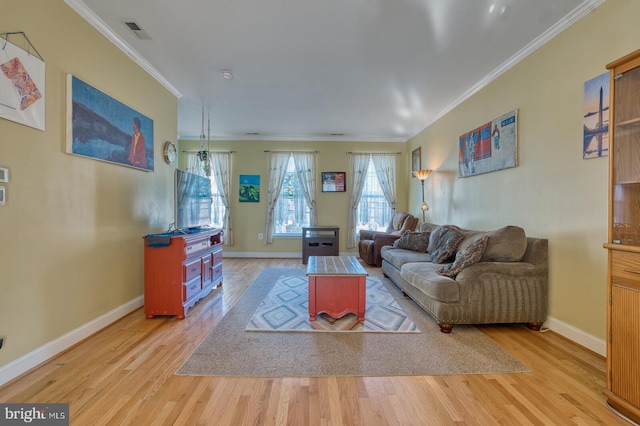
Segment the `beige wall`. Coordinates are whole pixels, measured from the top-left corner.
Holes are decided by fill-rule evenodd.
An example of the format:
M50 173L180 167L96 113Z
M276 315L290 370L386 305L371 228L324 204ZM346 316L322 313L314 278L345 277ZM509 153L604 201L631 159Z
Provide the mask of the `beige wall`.
M142 235L166 229L173 220L173 169L161 160L162 143L177 135L177 103L174 97L60 0L12 0L3 2L0 25L3 31L24 31L46 61L46 132L0 119L0 167L9 167L12 181L7 184L7 205L0 207L0 336L5 338L5 345L0 351L0 367L143 294ZM523 226L529 235L550 238L550 315L559 321L603 339L605 334L605 301L606 259L602 244L606 239L607 185L607 159L581 160L583 82L605 71L604 64L640 47L640 28L635 21L640 14L640 2L633 0L607 0L601 7L558 36L479 93L412 139L408 144L312 142L215 141L215 149L238 150L234 155L232 193L237 194L238 174L260 174L266 189L267 157L262 150L318 149L318 171L349 171L349 151L402 151L407 156L399 161L399 206L419 215L420 186L417 180L408 178L407 158L412 150L421 145L423 164L437 171L427 180L428 221L488 230L511 223ZM65 154L65 77L69 72L155 120L155 171L151 173ZM519 167L465 179L457 179L457 139L460 134L516 107L519 111ZM280 240L266 248L256 237L264 228L265 197L256 205L241 204L233 197L236 245L225 251L242 253L263 252L286 253L299 251L299 240ZM347 194L318 194L320 224L335 224L346 230ZM346 239L341 235L340 249L344 252ZM182 141L180 149L188 149L191 142Z
M272 244L266 245L258 239L258 233L265 233L266 207L266 195L268 187L268 155L265 150L281 151L286 150L296 150L317 151L317 178L319 184L321 171L347 171L347 185L350 185L351 156L346 152L402 152L397 161L398 174L397 187L397 207L398 211L407 209L407 186L410 179L407 162L406 143L358 142L338 142L324 141L320 142L298 141L211 141L211 150L226 150L237 151L232 156L231 202L234 236L234 246L225 247L225 256L242 256L249 257L253 255L265 256L266 252L274 256L301 256L301 238L276 238ZM349 189L344 193L322 193L320 186L317 193L318 225L340 226L340 252L357 252L357 249L346 250L346 232L348 224L348 201L351 193ZM240 174L260 175L261 194L259 203L238 203L238 183ZM183 141L179 143L179 151L197 151L200 145L199 141ZM179 167L185 169L184 154L179 160ZM419 210L414 209L416 215Z
M607 71L606 64L640 47L640 27L636 24L640 11L640 2L632 0L607 0L604 4L532 54L480 92L426 129L410 141L407 151L422 146L423 163L435 170L427 182L431 210L428 216L435 223L455 223L467 228L491 229L509 224L521 225L530 236L549 238L550 252L550 316L560 322L602 339L606 336L606 252L601 246L607 239L607 194L608 158L582 160L582 144L583 86L584 82ZM517 107L518 111L518 167L463 179L457 177L457 140L460 135ZM410 204L415 204L420 193L415 183L411 189Z
M100 34L61 0L10 0L1 2L0 25L1 31L24 31L46 62L46 130L42 131L0 118L0 167L9 167L11 180L6 186L8 203L0 208L0 334L6 340L0 352L1 366L79 327L141 295L143 291L143 253L142 236L165 228L173 216L172 168L162 161L161 151L164 140L175 140L177 132L177 99ZM69 72L154 120L155 172L149 172L65 154L65 77Z

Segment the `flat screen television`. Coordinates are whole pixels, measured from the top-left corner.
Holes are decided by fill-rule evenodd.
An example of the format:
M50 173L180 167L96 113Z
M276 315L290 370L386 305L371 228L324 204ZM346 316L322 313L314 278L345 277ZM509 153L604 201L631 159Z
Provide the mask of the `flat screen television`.
M208 178L192 173L176 169L175 174L175 226L177 230L193 229L210 226L211 222L212 198L210 181Z

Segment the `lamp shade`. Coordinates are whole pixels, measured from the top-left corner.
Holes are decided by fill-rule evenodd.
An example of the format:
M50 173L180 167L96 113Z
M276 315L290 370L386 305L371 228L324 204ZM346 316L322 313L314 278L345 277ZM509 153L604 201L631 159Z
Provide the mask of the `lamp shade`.
M415 170L417 171L413 171L414 176L416 176L419 180L423 181L427 179L427 177L431 174L432 170Z

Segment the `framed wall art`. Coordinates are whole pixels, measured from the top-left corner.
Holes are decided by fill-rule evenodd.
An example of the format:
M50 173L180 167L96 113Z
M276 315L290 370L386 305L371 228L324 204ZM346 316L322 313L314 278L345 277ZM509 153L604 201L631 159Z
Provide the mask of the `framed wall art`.
M411 166L412 178L416 176L413 173L414 171L421 170L421 147L419 147L412 151L411 160Z
M609 140L608 136L609 124L609 98L610 74L606 72L584 83L583 147L583 159L596 158L608 155L609 147Z
M346 192L346 172L322 172L322 192Z
M239 175L239 202L256 202L256 203L260 201L260 175Z
M509 168L516 167L517 163L517 110L513 110L464 134L459 137L459 177L467 177Z
M44 131L45 127L45 63L23 32L18 33L6 33L0 34L0 117ZM9 36L22 36L23 44L30 50L28 51L9 41Z
M153 120L84 82L72 75L67 75L67 133L66 148L68 153L148 171L154 171L154 133Z

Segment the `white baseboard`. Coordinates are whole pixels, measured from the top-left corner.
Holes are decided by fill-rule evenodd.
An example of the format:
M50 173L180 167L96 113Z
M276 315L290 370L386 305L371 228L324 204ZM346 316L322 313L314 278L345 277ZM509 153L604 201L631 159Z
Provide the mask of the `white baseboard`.
M297 258L301 259L302 257L301 252L230 252L227 248L223 248L223 258Z
M595 336L589 334L577 328L552 317L549 317L544 325L551 330L584 347L606 358L606 341Z
M301 252L235 252L231 252L226 248L224 248L223 253L223 257L230 258L295 258L302 259L302 255ZM340 256L344 256L349 255L354 256L358 256L358 254L355 250L354 252L347 252L339 253Z
M93 320L50 342L5 365L0 366L0 386L12 380L67 349L86 338L111 324L119 319L144 305L144 296L141 295Z

